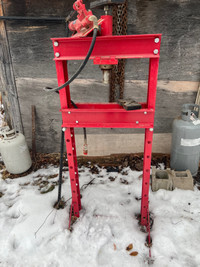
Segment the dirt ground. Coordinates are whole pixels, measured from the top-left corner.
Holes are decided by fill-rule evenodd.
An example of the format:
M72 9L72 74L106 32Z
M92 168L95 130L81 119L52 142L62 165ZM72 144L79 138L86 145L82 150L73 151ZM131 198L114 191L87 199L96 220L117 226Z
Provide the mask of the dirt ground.
M119 172L125 167L129 167L133 170L142 171L143 167L143 153L139 153L137 154L113 154L109 156L99 157L92 157L82 156L78 157L78 167L85 166L91 168L91 171L95 172L95 165L106 168L109 171L115 171ZM33 161L32 167L26 172L22 174L16 175L8 173L5 168L5 167L2 161L0 164L1 169L4 169L3 174L3 178L16 178L20 177L25 176L31 172L37 170L41 168L46 168L48 165L59 166L60 157L60 153L53 153L49 154L37 153ZM169 167L169 163L170 157L166 154L153 154L152 159L152 165L158 167L160 163L163 163L167 169ZM64 169L68 170L67 157L65 152L63 159L64 164Z
M113 154L109 156L99 157L78 156L78 167L85 166L90 168L92 173L96 173L96 166L105 168L109 171L121 172L123 168L130 166L131 170L142 171L143 167L143 153L139 153L135 154ZM48 165L52 165L58 168L60 159L60 153L43 154L45 153L37 153L33 161L32 167L26 172L22 174L17 175L11 174L7 172L2 161L0 164L0 169L3 169L3 179L10 178L12 179L20 177L25 176L33 171L35 171L41 168L47 168ZM153 154L152 157L151 165L158 168L160 163L164 164L165 168L170 168L170 154ZM67 157L66 153L64 153L63 162L64 162L63 166L64 170L68 170ZM194 182L198 184L200 190L200 169L196 177L194 177Z

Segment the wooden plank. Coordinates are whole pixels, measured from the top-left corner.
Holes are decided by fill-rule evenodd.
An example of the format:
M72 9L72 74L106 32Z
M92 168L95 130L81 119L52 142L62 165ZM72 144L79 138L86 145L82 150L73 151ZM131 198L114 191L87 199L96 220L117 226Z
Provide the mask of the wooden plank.
M56 78L54 79L45 78L41 79L35 78L17 78L16 80L19 96L25 133L29 145L31 146L31 135L30 112L30 106L34 104L37 108L36 125L37 123L37 135L36 144L38 152L54 152L59 150L60 134L60 129L62 121L61 114L59 111L60 107L59 95L55 93L48 93L41 89L45 86L56 86L57 82ZM167 89L164 81L158 82L157 99L157 103L155 115L155 133L170 133L172 124L174 118L180 115L182 103L194 103L196 95L197 85L193 86L194 90L174 91L170 90L171 87L169 82ZM99 81L95 80L82 79L78 79L71 84L71 95L74 102L101 102L99 103L108 102L108 87ZM134 98L138 101L142 102L146 100L146 86L144 81L130 81L125 83L125 96ZM103 136L105 134L112 134L116 135L121 134L127 134L144 132L140 129L97 129L88 129L88 134L98 134ZM82 129L77 129L76 133L81 134L83 141L83 133ZM27 95L27 88L32 88ZM173 81L174 88L177 81ZM177 84L178 88L180 85L179 80ZM187 89L189 87L185 86L183 87Z
M155 132L160 133L170 132L173 119L179 115L182 104L187 102L194 103L198 85L200 65L199 54L200 35L199 26L199 16L200 0L186 1L178 0L174 1L144 0L130 2L128 21L128 34L163 33L160 62L158 87L155 123ZM49 22L27 22L11 21L6 23L14 71L17 82L17 86L22 113L26 136L31 145L30 105L37 105L37 150L49 152L58 151L59 147L61 118L59 99L56 95L43 92L42 88L46 85L50 86L57 85L55 66L53 60L53 50L50 37L66 37L65 25L61 23ZM36 0L32 1L22 0L6 0L5 5L6 10L5 15L34 16L65 16L72 8L73 0ZM89 63L79 77L81 79L74 82L71 87L74 101L87 102L108 101L108 88L102 84L102 74L98 66ZM139 101L144 101L146 97L146 81L148 74L148 59L135 60L127 60L126 69L126 79L131 81L126 84L125 97L132 97ZM119 129L91 129L91 135L100 134L123 134L132 133ZM69 62L69 77L73 74L81 62ZM87 8L90 1L86 0ZM95 9L95 14L101 15Z
M3 21L0 21L0 66L1 90L3 93L3 97L5 101L5 105L7 109L7 112L11 118L11 122L12 126L13 127L18 131L23 132L22 122L21 117L19 104L17 90L13 70L8 39L5 25ZM1 1L0 8L0 16L4 15L3 9L3 5Z
M197 94L195 102L195 104L200 105L200 82L198 86Z
M200 69L199 51L200 43L199 18L200 1L196 0L190 1L183 1L179 0L173 1L164 1L156 0L152 1L146 0L141 1L134 1L130 2L128 13L128 34L163 33L161 47L159 73L159 79L166 80L195 81L199 81ZM52 61L53 57L53 50L50 37L66 37L65 24L61 23L41 22L24 22L14 21L7 23L8 34L12 53L15 72L17 77L56 77L54 65ZM8 2L6 15L23 15L28 16L32 15L66 16L72 7L73 1L55 0L18 1L10 0ZM148 71L148 60L127 60L126 67L126 79L135 80L147 79ZM101 71L96 71L98 67L94 70L94 65L88 64L85 69L78 78L97 78L101 77ZM74 73L80 62L71 63L69 70L70 74ZM93 11L96 15L97 10Z
M132 134L106 134L102 135L96 134L87 134L88 144L88 156L103 156L118 153L138 153L143 152L144 146L144 134L136 134L130 133ZM171 133L155 133L153 139L153 144L152 153L165 153L169 154L171 149ZM82 151L83 143L83 137L80 135L76 135L76 139L77 155L79 156L83 155L83 149Z

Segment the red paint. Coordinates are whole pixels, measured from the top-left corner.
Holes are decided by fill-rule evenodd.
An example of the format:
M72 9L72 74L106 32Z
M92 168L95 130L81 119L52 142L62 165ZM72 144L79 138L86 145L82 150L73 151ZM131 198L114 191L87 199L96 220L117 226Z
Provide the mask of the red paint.
M102 21L103 20L100 29L101 27L101 32L100 30L101 36L105 36L112 35L113 29L113 24L112 26L113 22L112 17L111 15L105 15L101 16Z
M74 216L79 217L79 212L81 208L81 203L79 185L77 161L75 143L74 128L80 127L127 128L145 128L144 158L142 190L141 213L141 224L148 227L149 188L150 178L150 170L152 149L154 117L155 110L156 92L161 34L154 34L150 35L111 36L98 37L92 54L90 58L96 63L105 62L115 62L121 58L150 58L149 69L149 75L147 93L147 102L142 104L142 110L125 111L121 106L116 103L108 103L104 104L94 103L77 103L78 110L72 107L71 102L69 86L60 91L61 110L63 122L62 126L67 128L65 136L72 194L72 209ZM91 42L91 38L52 38L53 44L56 40L59 46L54 46L54 53L58 52L60 56L55 58L58 81L58 86L68 80L66 60L77 60L84 59L88 51ZM159 38L159 42L155 44L155 38ZM158 49L158 53L154 54L154 49Z
M77 19L69 23L69 29L72 31L76 31L78 33L82 33L80 32L88 29L86 28L91 28L89 27L93 26L93 22L88 19L93 15L93 14L91 10L87 11L84 4L83 4L82 0L77 0L73 5L73 9L78 12Z
M92 53L90 59L94 59L99 58L106 59L115 58L113 59L128 58L159 58L160 42L155 44L155 38L161 39L161 34L153 34L149 35L145 35L111 36L103 36L97 37L95 45ZM54 46L54 55L57 51L60 56L53 59L57 61L64 60L83 60L87 54L91 43L92 37L86 37L78 38L53 38L50 40L58 42L58 46ZM154 54L154 49L158 49L158 54Z
M114 104L108 103L110 104L77 104L78 109L71 108L69 109L61 109L62 115L63 123L62 127L71 127L78 128L82 127L89 128L93 127L96 128L149 128L153 127L154 117L154 109L148 109L132 110L127 112L123 107L115 103Z

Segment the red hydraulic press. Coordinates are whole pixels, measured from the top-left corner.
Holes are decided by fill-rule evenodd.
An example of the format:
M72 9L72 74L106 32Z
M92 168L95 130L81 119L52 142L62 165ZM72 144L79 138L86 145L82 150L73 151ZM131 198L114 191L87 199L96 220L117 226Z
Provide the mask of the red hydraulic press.
M75 32L70 38L52 38L58 82L59 87L52 89L47 87L47 90L59 91L61 106L62 120L63 122L62 127L64 131L66 145L72 196L70 216L79 217L79 213L81 209L81 203L75 139L74 128L87 128L91 127L100 128L145 128L144 154L143 173L141 208L141 225L148 227L149 209L149 194L150 172L154 121L156 94L157 80L160 52L161 34L130 35L112 36L112 16L107 14L107 6L114 4L120 4L124 1L115 0L101 1L106 7L105 9L106 13L98 21L91 11L87 11L82 0L78 0L74 3L73 7L78 13L77 19L69 23L69 29ZM140 103L141 108L136 110L127 110L117 103L77 103L75 104L71 101L69 84L74 80L86 64L88 59L93 60L93 64L106 65L111 65L118 64L118 59L128 59L131 58L149 58L149 73L147 93L147 99L145 103ZM84 60L79 69L71 79L68 79L67 60ZM98 4L98 1L93 2Z

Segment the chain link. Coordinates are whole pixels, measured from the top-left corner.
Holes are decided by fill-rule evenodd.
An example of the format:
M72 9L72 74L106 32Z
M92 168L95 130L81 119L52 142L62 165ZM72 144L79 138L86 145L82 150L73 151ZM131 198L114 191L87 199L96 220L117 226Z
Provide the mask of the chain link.
M123 98L124 93L124 89L125 69L125 59L121 59L118 61L118 65L114 65L112 68L110 78L110 92L109 101L112 102L116 102L118 98ZM113 35L126 35L127 33L127 0L125 0L124 4L118 5L114 5L113 8L112 12L113 20Z

